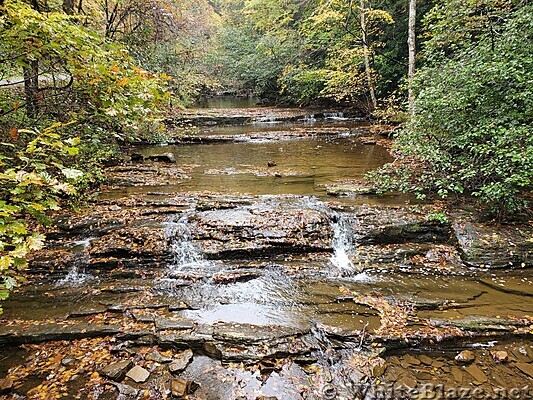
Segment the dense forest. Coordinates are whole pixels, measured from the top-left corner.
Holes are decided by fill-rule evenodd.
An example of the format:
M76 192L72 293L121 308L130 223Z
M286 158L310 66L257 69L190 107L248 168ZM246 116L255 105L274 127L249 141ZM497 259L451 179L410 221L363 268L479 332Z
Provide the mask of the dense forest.
M39 225L47 223L50 212L79 200L102 179L102 168L132 142L165 140L165 119L199 98L224 93L262 98L265 103L292 105L335 104L362 110L374 120L402 125L395 137L395 162L372 174L382 191L398 189L416 194L421 198L439 196L443 198L466 196L475 198L492 215L502 219L527 209L533 171L532 111L533 29L531 2L520 0L373 1L309 0L217 0L209 1L67 0L4 0L0 5L0 125L1 133L0 269L2 276L0 299L19 282L27 253L43 246Z

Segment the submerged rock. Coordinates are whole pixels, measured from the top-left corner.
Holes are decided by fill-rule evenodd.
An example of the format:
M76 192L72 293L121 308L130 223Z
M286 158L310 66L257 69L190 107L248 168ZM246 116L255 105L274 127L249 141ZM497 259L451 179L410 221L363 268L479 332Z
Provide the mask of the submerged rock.
M180 379L175 378L171 380L171 390L172 396L179 398L183 398L187 395L194 393L199 386L198 384L190 380Z
M170 163L176 163L176 159L173 153L169 152L165 152L167 153L162 153L150 154L145 157L146 158L150 160L165 162Z
M374 185L370 182L366 181L359 181L348 180L344 181L338 182L326 185L326 193L331 196L350 196L365 195L376 194L377 190Z

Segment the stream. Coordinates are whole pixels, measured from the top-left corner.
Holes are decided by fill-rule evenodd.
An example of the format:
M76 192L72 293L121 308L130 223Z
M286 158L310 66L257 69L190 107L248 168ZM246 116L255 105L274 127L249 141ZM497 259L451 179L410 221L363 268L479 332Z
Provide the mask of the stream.
M175 122L176 136L166 145L140 145L131 150L131 162L108 168L106 184L86 211L57 215L46 248L31 261L29 282L5 301L0 330L0 376L13 382L0 398L82 398L101 399L134 398L245 399L511 398L531 398L533 373L532 316L533 281L530 271L530 247L508 254L506 236L516 244L524 228L499 232L498 243L484 246L485 228L464 209L440 219L440 204L418 202L411 196L391 192L379 197L363 176L390 161L389 141L356 116L336 110L279 109L254 106L253 101L211 100L205 107L191 110ZM144 380L130 374L133 364L149 374ZM42 373L28 373L29 367L40 368ZM38 397L43 390L52 397ZM183 132L182 125L195 127Z

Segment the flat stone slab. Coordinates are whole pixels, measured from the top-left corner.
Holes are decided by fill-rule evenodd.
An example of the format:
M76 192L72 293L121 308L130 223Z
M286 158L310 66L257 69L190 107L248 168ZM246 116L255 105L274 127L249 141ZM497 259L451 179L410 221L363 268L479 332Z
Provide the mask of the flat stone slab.
M344 181L335 182L331 184L326 185L326 193L331 196L346 196L350 197L362 195L367 195L376 194L377 191L375 186L371 182L365 181L344 180Z
M411 207L380 207L362 206L355 209L352 215L353 219L352 228L355 238L359 244L388 244L412 242L413 243L436 242L448 242L451 234L449 224L430 220L427 215L433 210L429 207L419 209L415 209Z
M256 255L261 256L289 253L300 253L330 251L333 234L328 217L325 213L309 209L280 211L274 208L257 210L244 208L240 209L207 211L198 213L191 217L193 235L200 244L206 257L215 259L247 257Z
M26 325L0 326L0 345L13 344L38 343L47 341L72 340L95 337L101 337L115 335L121 333L121 327L117 325L97 325L85 323L76 323L72 324L62 323L42 323L31 321Z
M455 215L452 224L455 237L465 263L477 267L495 268L514 267L531 267L533 263L533 228L530 224L497 226L493 225L489 226L474 220L471 216L464 214Z
M258 325L231 323L218 323L213 325L213 338L225 342L244 344L260 343L268 341L272 341L289 337L295 337L303 335L310 331L302 329L282 326Z

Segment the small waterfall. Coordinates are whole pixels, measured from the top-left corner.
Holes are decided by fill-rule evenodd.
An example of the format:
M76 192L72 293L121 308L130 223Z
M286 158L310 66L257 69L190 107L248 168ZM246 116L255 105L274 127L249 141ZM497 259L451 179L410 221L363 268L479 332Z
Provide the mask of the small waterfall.
M259 118L256 120L252 122L255 124L274 124L283 122L281 121L274 116L267 116Z
M330 259L331 262L341 273L346 272L354 272L355 268L349 257L352 247L352 240L350 219L345 216L339 215L336 221L332 223L332 226L334 234L332 245L334 252Z
M95 277L85 272L85 267L87 262L85 253L86 249L90 246L90 241L94 238L89 238L82 240L71 243L74 249L79 255L79 262L74 264L73 265L65 277L57 282L57 285L62 286L78 286L87 281L95 278Z
M366 281L370 279L370 276L364 272L362 264L356 265L351 261L351 257L357 253L357 244L354 240L355 235L354 230L357 221L353 217L343 214L336 214L332 224L334 235L332 243L333 251L330 261L337 269L341 276L351 276L354 281Z
M170 249L173 256L173 259L169 267L170 272L179 272L190 269L195 269L209 265L208 261L204 259L198 246L193 242L188 219L188 215L186 213L177 220L171 219L167 224L167 228L165 232L166 237L170 239Z
M308 115L304 115L303 120L304 123L315 123L317 120L314 114L306 114Z
M345 120L348 119L344 117L344 113L342 112L325 112L324 115L324 119L329 120Z

